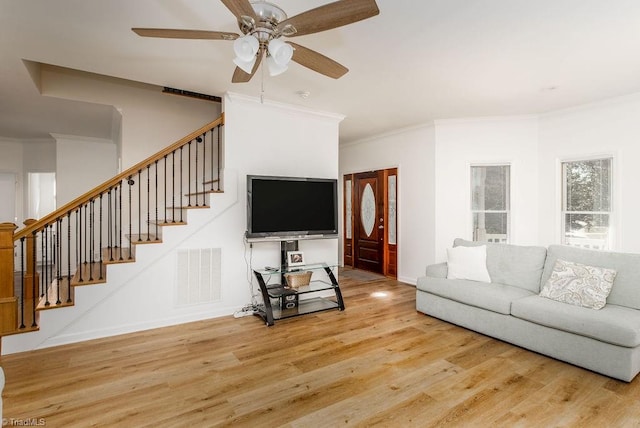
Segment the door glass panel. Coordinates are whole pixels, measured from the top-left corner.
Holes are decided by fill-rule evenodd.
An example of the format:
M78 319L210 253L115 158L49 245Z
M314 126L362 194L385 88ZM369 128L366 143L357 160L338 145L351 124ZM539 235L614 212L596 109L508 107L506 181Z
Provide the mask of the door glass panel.
M375 198L373 190L370 184L366 184L366 185L362 195L361 206L361 221L365 232L368 237L372 234L375 225L376 213L376 209Z
M352 239L352 184L351 180L347 180L345 184L345 212L346 210L345 219L345 235L347 239Z
M393 245L397 244L396 237L397 232L396 227L397 223L396 216L396 176L394 175L388 177L388 222L387 226L388 234L388 244Z

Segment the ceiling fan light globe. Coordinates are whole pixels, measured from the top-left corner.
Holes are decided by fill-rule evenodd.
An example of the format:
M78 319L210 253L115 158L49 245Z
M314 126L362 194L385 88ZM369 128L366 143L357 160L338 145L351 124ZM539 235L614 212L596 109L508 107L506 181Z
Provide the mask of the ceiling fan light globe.
M251 60L247 61L244 60L238 57L237 57L233 60L234 64L244 71L245 73L250 74L251 74L257 58L255 55Z
M250 35L246 35L235 40L233 45L234 51L236 55L240 60L248 62L253 58L254 59L259 48L259 44L258 40L254 37Z
M293 47L290 45L279 39L274 39L269 42L268 47L269 52L270 56L277 65L282 66L286 66L291 61L293 54Z
M281 65L276 62L272 56L268 56L266 59L267 67L268 65L269 75L273 77L279 75L283 73L288 70L288 66L287 64Z

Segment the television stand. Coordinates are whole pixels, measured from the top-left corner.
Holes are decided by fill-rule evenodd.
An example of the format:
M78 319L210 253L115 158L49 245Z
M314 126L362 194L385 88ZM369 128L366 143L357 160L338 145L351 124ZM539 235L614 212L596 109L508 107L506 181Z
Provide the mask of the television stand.
M263 299L263 304L258 306L254 314L263 319L267 326L272 326L276 320L288 318L328 310L337 309L343 311L345 307L340 288L334 272L338 265L320 264L310 264L288 268L282 265L280 269L262 269L253 271L258 282ZM312 272L310 284L297 287L287 287L285 279L285 275L293 272L299 274L303 272ZM268 284L272 277L278 278L280 282L276 284ZM329 290L333 292L333 296L329 297L318 296L321 294L328 294ZM318 276L323 276L319 279L313 279Z

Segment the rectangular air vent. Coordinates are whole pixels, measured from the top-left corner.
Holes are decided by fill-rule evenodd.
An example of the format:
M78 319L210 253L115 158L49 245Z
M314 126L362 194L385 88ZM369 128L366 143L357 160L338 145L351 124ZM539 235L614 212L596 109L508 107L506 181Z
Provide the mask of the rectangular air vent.
M176 305L180 306L215 302L221 300L221 248L214 248L212 249L190 249L178 250L177 255L177 262Z

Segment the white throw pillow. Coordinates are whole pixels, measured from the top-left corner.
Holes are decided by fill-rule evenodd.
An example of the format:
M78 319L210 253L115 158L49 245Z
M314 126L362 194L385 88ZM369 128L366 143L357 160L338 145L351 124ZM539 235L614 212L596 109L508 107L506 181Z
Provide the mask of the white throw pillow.
M591 266L557 259L551 275L541 289L540 296L561 302L593 309L600 309L605 306L607 298L611 291L616 274L616 270Z
M470 247L460 246L447 249L447 264L448 270L447 275L447 279L464 279L490 283L491 279L488 272L486 264L486 245Z

